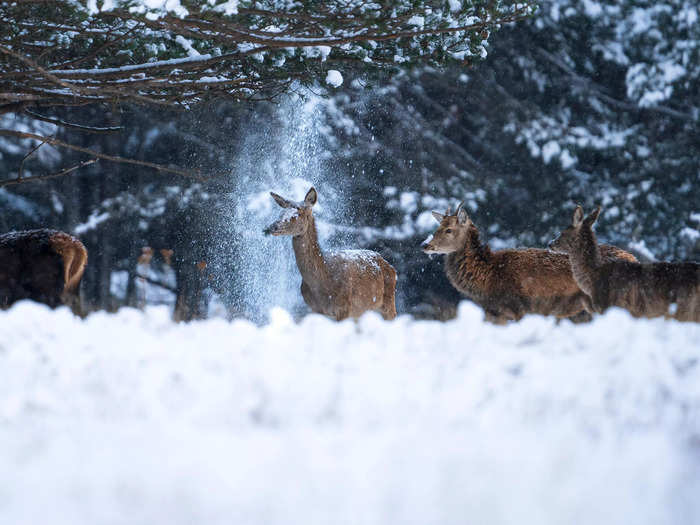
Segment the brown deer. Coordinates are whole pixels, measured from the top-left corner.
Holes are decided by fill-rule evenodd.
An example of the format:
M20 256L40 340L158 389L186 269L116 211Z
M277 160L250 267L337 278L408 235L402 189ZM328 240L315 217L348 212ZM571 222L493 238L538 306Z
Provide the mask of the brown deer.
M397 275L395 269L376 252L367 250L346 250L323 253L319 244L312 208L317 201L317 192L312 186L302 203L295 203L271 192L271 196L284 210L280 218L263 231L267 235L290 235L298 267L302 277L301 292L303 299L312 311L340 320L350 317L357 318L367 311L376 309L387 321L396 317L395 294Z
M15 302L25 298L44 303L53 308L63 304L69 306L76 314L80 315L79 285L87 262L87 252L84 246L79 240L64 232L46 229L32 230L6 233L0 235L0 308L7 308Z
M470 219L461 203L455 214L432 212L440 226L421 246L426 254L446 254L445 270L450 283L458 290L483 308L487 320L499 324L512 320L520 320L525 314L534 313L564 318L591 311L590 300L579 288L573 278L568 259L565 255L542 249L529 248L492 251L488 245L481 242L478 229ZM634 256L616 247L604 245L600 248L606 258L622 258L634 261Z
M599 207L584 219L583 209L578 205L574 212L571 226L564 230L550 245L552 249L568 254L574 278L579 286L591 299L593 309L601 313L611 306L626 308L634 317L668 317L683 321L700 322L700 264L692 262L664 262L642 263L618 260L612 261L606 260L597 244L593 226L601 212Z

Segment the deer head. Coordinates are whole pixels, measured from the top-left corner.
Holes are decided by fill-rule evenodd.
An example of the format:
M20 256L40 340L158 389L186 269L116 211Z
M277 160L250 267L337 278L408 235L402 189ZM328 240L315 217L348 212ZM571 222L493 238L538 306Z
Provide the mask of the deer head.
M590 232L600 213L600 206L584 219L584 213L583 209L579 204L574 211L571 225L560 233L559 236L549 243L549 248L557 252L568 253L580 242L579 240L584 232Z
M450 215L450 208L443 214L433 211L433 217L440 223L437 230L421 244L422 251L427 254L447 254L458 250L464 246L469 227L473 224L461 202L454 215Z
M263 230L263 234L276 236L285 235L289 235L294 236L303 235L306 231L313 218L312 208L317 201L317 191L312 187L307 193L302 203L296 203L284 198L273 192L270 193L273 199L284 209L279 219Z

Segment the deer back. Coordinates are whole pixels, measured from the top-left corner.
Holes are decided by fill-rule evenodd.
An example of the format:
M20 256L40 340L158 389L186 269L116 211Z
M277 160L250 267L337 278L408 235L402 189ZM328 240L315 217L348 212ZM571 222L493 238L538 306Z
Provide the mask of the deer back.
M0 306L7 307L19 300L30 299L55 307L62 303L67 304L76 310L77 291L87 260L87 252L81 242L68 234L53 230L40 229L8 233L0 235Z
M693 262L674 262L632 263L625 261L613 261L601 266L597 271L595 277L593 296L594 305L602 311L612 306L626 308L634 317L656 317L665 316L684 321L700 322L700 265Z

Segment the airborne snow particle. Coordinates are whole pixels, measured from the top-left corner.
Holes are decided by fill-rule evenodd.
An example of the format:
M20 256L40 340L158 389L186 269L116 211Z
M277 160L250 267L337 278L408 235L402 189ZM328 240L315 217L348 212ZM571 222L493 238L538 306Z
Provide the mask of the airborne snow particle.
M339 71L335 70L329 70L325 79L326 83L336 88L343 84L343 79L342 75Z

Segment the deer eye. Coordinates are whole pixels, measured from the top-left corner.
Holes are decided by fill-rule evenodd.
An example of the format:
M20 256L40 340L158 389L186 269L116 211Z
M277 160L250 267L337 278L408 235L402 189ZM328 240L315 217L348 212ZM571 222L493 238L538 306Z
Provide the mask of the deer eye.
M448 234L452 233L453 230L450 228L448 228L444 231Z

